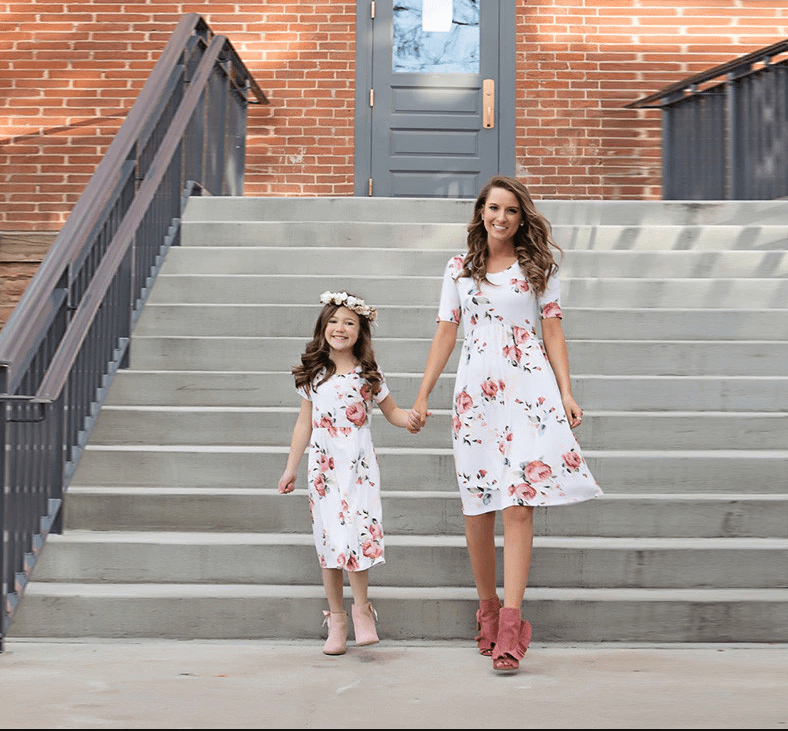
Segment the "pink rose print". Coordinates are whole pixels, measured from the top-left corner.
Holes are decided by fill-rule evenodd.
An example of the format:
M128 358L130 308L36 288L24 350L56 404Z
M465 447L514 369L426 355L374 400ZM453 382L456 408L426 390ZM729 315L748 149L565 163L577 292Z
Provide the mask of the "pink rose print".
M321 473L314 478L313 483L315 489L318 494L322 497L324 497L326 493L326 484L324 475Z
M330 415L325 414L321 418L319 423L318 428L326 428L331 436L336 436L337 432L336 428Z
M525 293L529 291L529 285L527 279L520 279L514 278L510 280L510 284L512 285L516 292L521 293Z
M522 344L528 341L531 337L531 333L525 328L517 326L513 326L512 330L515 341L518 344Z
M513 432L508 432L499 444L499 450L503 456L505 453L506 447L506 443L513 440Z
M323 454L321 454L319 468L320 472L326 472L334 469L334 459Z
M487 398L491 399L495 398L499 388L497 382L493 381L493 380L489 378L482 383L482 390Z
M581 455L574 451L570 451L570 452L563 454L562 457L566 465L571 469L576 469L580 467L584 461Z
M363 402L356 402L348 406L345 413L348 420L359 427L363 426L367 419L366 409Z
M515 495L521 499L528 500L533 499L537 493L536 489L530 484L524 482L518 485L509 487L509 495Z
M460 308L453 308L451 311L451 322L459 324L461 319Z
M364 401L369 401L372 395L371 389L368 384L365 384L361 387L360 392L361 396Z
M337 563L341 566L345 566L346 562L346 558L344 553L342 553L337 556Z
M347 559L345 564L345 568L349 571L355 571L359 569L358 561L355 554L351 554Z
M383 532L381 527L378 523L373 523L369 528L369 532L375 540L379 540L383 538Z
M547 318L556 317L561 318L562 314L561 309L557 302L548 302L542 309L542 317Z
M541 482L548 478L552 474L552 470L550 466L543 462L538 460L534 460L526 465L524 469L525 477L532 482Z
M516 346L512 345L508 345L503 348L503 353L505 357L509 360L519 364L522 353Z
M462 422L456 414L452 418L452 429L454 434L459 434L462 426Z
M457 412L461 414L466 413L473 405L473 401L471 397L467 392L463 390L457 397L456 402Z
M506 384L504 380L502 378L498 383L500 390L503 391L505 390Z
M365 557L370 558L376 558L382 555L382 550L380 546L376 543L371 540L366 540L362 545L362 552Z

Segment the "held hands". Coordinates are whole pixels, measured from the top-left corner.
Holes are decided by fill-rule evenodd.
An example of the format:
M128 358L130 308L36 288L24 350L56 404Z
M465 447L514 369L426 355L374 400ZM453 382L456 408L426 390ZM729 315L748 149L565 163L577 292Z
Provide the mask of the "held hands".
M415 434L420 431L426 420L422 420L420 413L414 409L412 409L407 412L407 420L406 427L410 433Z
M582 410L571 395L562 398L563 405L571 428L573 429L581 424L583 414Z
M278 489L279 493L284 494L290 493L295 489L296 475L295 471L286 470L278 482Z

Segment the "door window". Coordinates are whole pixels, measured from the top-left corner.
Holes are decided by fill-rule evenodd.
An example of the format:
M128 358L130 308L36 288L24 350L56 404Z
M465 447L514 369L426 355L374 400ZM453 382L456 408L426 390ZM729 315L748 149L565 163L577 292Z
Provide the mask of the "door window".
M414 73L479 73L480 23L480 0L393 0L393 26L392 71ZM440 27L448 27L448 30L428 30L436 24Z

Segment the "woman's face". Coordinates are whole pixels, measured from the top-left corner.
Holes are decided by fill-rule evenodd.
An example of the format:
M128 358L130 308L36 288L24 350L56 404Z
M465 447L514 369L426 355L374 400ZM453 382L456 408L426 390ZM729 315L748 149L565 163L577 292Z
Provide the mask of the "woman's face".
M487 233L488 241L497 241L503 243L511 243L523 219L523 215L517 197L511 192L505 189L493 187L490 191L485 201L482 211L482 219Z

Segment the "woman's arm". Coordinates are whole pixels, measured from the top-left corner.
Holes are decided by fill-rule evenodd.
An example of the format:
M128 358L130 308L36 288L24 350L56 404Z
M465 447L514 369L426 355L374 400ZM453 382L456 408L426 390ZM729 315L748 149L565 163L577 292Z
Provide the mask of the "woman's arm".
M570 427L574 428L582 422L582 410L573 397L571 388L568 353L565 338L563 331L561 319L557 317L543 318L541 322L542 330L542 338L550 364L554 372Z
M294 490L298 467L311 436L312 429L311 402L306 399L302 398L301 409L293 431L290 450L286 468L278 482L278 489L280 493L289 493Z
M426 423L426 419L429 414L428 407L428 399L437 381L444 369L456 345L458 324L448 321L440 321L431 344L426 366L420 386L413 408L418 413L422 427Z

